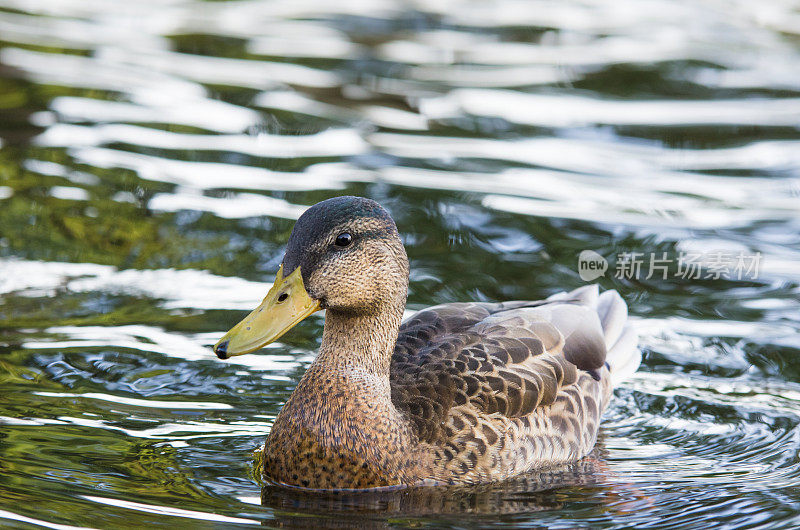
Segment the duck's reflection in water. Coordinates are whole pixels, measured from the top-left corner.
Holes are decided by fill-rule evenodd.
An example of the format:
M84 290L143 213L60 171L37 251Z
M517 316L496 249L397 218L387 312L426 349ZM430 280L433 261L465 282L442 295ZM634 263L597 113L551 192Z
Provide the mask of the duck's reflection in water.
M393 525L398 519L443 515L476 517L472 524L460 517L458 521L469 526L480 526L481 516L494 515L510 515L553 510L563 508L565 502L580 502L582 495L598 500L597 493L608 493L612 503L618 505L614 511L626 511L640 509L649 505L646 499L632 487L625 487L623 479L609 469L601 455L601 450L596 448L591 455L576 463L525 475L503 482L472 486L433 486L399 489L387 489L352 492L312 491L268 485L262 488L262 505L273 509L276 520L269 521L270 525L293 528L313 526L320 528L385 528ZM624 500L616 497L625 490Z

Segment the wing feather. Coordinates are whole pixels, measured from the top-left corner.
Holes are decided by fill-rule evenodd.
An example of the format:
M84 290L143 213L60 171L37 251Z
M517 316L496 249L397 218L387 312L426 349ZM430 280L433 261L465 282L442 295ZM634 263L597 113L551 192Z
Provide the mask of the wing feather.
M501 304L467 303L441 305L417 313L401 326L391 368L392 398L395 406L410 418L421 441L444 444L450 442L465 420L471 424L472 413L483 415L499 414L508 418L526 418L538 408L554 404L565 388L575 384L581 371L592 371L604 366L606 352L603 331L596 309L598 297L583 294L577 301L564 298L533 302L513 302ZM595 307L585 305L587 298Z

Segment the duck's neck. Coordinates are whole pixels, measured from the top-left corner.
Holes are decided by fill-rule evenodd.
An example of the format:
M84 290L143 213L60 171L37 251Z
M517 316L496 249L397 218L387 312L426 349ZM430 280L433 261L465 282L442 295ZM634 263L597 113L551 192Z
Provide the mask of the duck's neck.
M314 367L332 373L359 378L363 376L384 378L388 381L391 359L404 309L404 303L400 302L395 305L385 308L380 312L358 315L328 309L326 315L322 343Z
M392 403L389 370L403 308L378 315L349 315L329 310L326 316L322 345L315 361L307 371L274 423L264 450L264 473L274 481L319 488L356 488L397 485L417 480L417 475L427 474L430 456L416 453L415 436L412 427ZM298 469L311 471L299 475Z

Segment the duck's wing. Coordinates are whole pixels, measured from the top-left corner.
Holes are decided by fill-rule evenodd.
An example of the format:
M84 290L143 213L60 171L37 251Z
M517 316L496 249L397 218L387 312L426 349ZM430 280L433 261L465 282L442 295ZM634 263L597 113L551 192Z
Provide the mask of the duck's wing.
M536 434L531 421L549 421L548 429L584 429L584 425L565 426L557 425L563 418L547 418L556 402L577 397L582 399L575 407L593 407L594 431L611 388L606 362L607 342L614 344L620 336L627 311L619 296L611 290L598 298L596 287L564 294L547 300L532 302L446 304L418 312L401 327L391 367L392 399L397 409L408 416L421 442L446 447L455 452L474 446L475 460L493 452L487 446L505 442L497 439L509 435L509 427Z

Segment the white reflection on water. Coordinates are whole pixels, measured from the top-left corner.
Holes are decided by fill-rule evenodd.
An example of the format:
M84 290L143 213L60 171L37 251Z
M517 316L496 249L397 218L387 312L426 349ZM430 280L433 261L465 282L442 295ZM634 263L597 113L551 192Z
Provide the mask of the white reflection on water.
M200 402L182 401L162 401L146 399L139 399L101 393L86 393L82 394L51 392L34 392L35 395L58 398L74 398L91 399L138 407L158 409L179 410L224 410L231 409L233 406L223 403Z
M199 104L212 108L216 101L206 98L207 91L199 84L173 76L168 76L147 68L133 68L110 61L102 61L92 57L39 52L19 48L5 47L0 52L0 59L3 63L21 69L30 80L46 84L116 91L127 94L133 99L146 100L151 97L153 101L172 99L175 105L181 105L181 99L185 99L184 106L190 103ZM235 106L222 104L233 111ZM100 105L103 101L89 99ZM240 107L240 113L248 110Z
M271 287L271 283L254 282L235 277L216 276L206 271L189 269L183 270L168 269L140 270L133 269L119 270L111 266L86 263L66 263L3 259L0 263L0 269L4 273L0 279L0 293L14 293L21 296L34 297L55 295L58 289L70 292L101 292L148 297L161 307L169 308L220 309L251 309L256 306Z
M93 530L92 527L64 525L51 522L39 519L28 517L4 510L0 510L0 519L8 519L13 521L17 521L28 524L52 529L55 530Z
M238 133L261 124L260 116L254 111L219 101L201 97L189 98L178 95L166 97L162 94L154 97L148 94L147 98L140 98L144 104L139 104L74 97L57 97L51 103L51 109L65 122L126 122L180 124L223 133Z
M40 338L23 341L22 347L34 350L105 348L117 350L121 348L162 354L169 357L192 361L212 361L216 359L210 347L223 335L224 331L192 335L166 331L157 327L141 325L123 325L121 326L58 326L44 329L44 332L54 338ZM256 371L281 371L290 370L301 366L312 358L310 355L291 355L270 353L270 350L283 348L283 344L276 342L257 355L235 356L225 362L230 364L244 366Z
M206 521L241 524L251 524L260 525L260 521L251 519L225 516L213 513L196 511L142 503L102 497L83 495L82 497L93 502L133 510L175 517Z
M259 190L295 190L338 189L343 188L346 182L361 181L370 181L373 177L367 172L355 168L345 163L322 163L309 166L302 172L285 172L273 171L260 167L237 165L218 162L201 162L177 160L110 149L108 148L70 148L70 153L76 161L104 168L124 168L134 170L143 179L170 183L198 189L233 188Z
M81 171L76 170L67 166L53 162L34 159L28 159L23 162L22 167L37 174L56 176L65 178L76 184L95 186L101 183L100 178L95 175Z
M54 186L49 189L49 194L53 197L66 200L81 201L87 200L89 196L88 192L82 188L62 186Z
M570 74L564 67L574 66L593 67L600 65L619 63L654 62L685 58L692 55L691 45L675 37L674 33L663 33L637 37L617 36L600 38L584 35L560 36L561 42L549 43L546 35L541 43L500 42L497 37L472 33L439 31L417 34L414 41L395 40L380 47L378 52L383 58L404 63L438 65L461 63L484 65L539 65L539 75L533 75L529 85L569 80ZM552 80L544 81L548 77Z
M660 331L668 331L686 336L713 337L737 337L741 338L754 337L771 338L783 336L797 336L797 331L791 324L776 322L750 322L727 320L710 320L690 319L673 317L666 319L649 318L637 320L637 330L649 336L658 336Z
M369 105L370 106L361 106L359 109L362 115L372 123L378 126L394 129L419 130L428 130L428 120L424 117L418 114L388 107L385 107Z
M368 148L367 143L352 129L330 129L316 134L304 135L283 135L260 133L255 135L239 134L214 135L184 134L145 127L118 124L100 125L90 127L62 124L55 124L33 140L38 145L53 147L84 147L115 143L121 143L165 149L198 151L209 150L239 153L255 156L278 158L346 156L364 153Z
M623 176L599 179L590 175L535 169L511 169L495 173L470 173L393 167L380 169L381 181L413 187L479 192L489 194L482 197L482 204L489 208L531 215L576 219L641 227L717 228L746 225L758 219L795 219L797 210L797 200L793 195L793 182L742 178L732 182L721 177L697 175L696 180L684 174L675 174L675 179L626 180ZM680 193L681 182L695 185L691 195ZM433 140L429 149L435 152L437 143ZM574 164L581 164L580 159L568 159ZM609 167L610 171L626 169ZM619 192L620 187L626 188L624 194Z
M142 429L133 429L121 427L111 421L90 419L85 417L58 416L61 422L73 425L96 428L121 432L134 438L161 439L172 441L183 441L202 438L219 437L263 436L269 433L271 422L255 422L233 421L225 423L216 423L209 421L190 421L178 423L162 423L157 427ZM139 418L133 417L127 418L134 420Z
M108 49L102 55L103 59L140 68L146 68L203 83L255 88L260 89L267 87L279 87L285 84L300 85L312 87L331 87L339 84L339 77L331 72L289 63L223 58L161 51L157 53L145 53L116 49Z
M706 402L727 405L739 409L761 411L771 413L778 412L800 418L800 385L788 383L757 381L758 380L734 380L712 377L686 377L685 375L642 372L634 375L631 381L638 389L655 395L674 396L684 396ZM694 431L709 427L707 422L699 422ZM673 421L674 419L663 418L667 421Z
M138 28L122 25L106 25L76 18L41 17L22 14L2 12L0 16L0 32L7 41L43 46L60 47L75 49L91 49L97 46L116 45L126 45L135 39L138 46L145 48L164 48L167 44L167 39L160 35L143 33ZM30 2L25 7L32 7Z
M177 193L165 193L153 195L147 206L153 210L166 211L177 211L186 210L210 212L219 217L232 219L239 218L266 216L297 219L307 207L291 204L284 200L250 193L231 193L222 198L205 196L184 191L179 188Z
M678 189L687 189L687 179L712 181L717 189L738 189L740 179L750 184L767 185L769 179L742 179L714 178L709 175L688 174L671 170L747 169L752 170L800 170L800 141L794 140L759 141L735 147L698 149L669 148L657 142L647 142L632 138L617 138L605 140L547 136L512 140L413 135L409 134L376 133L368 136L369 143L382 150L397 156L440 159L463 157L486 158L518 162L592 174L636 176L657 173L665 178L649 186L659 186L666 190L671 185ZM640 186L639 179L628 180L630 186ZM786 179L787 186L797 185L799 180ZM674 179L679 179L676 185L669 184Z
M603 204L596 201L575 201L562 203L545 200L498 195L486 195L482 200L482 204L486 207L508 212L537 216L573 219L612 224L623 224L635 227L649 228L654 231L663 230L667 228L708 229L731 227L742 227L764 218L765 214L774 214L769 210L732 211L724 208L717 208L694 201L696 205L702 204L701 208L694 208L691 200L675 199L655 202L653 207L648 208L646 204L636 204L630 207L624 196L618 196L615 202L617 207L624 207L622 211L613 212ZM792 213L786 213L784 217L793 219Z
M312 21L290 20L282 20L278 19L267 25L263 25L245 30L240 27L232 28L236 35L253 37L247 41L247 51L253 54L269 56L331 58L345 59L364 54L366 50L350 41L346 33L333 29L327 25Z
M593 97L534 94L500 90L456 89L442 97L423 100L420 104L420 111L431 120L456 117L464 114L499 117L514 123L546 127L581 127L598 124L615 125L667 126L714 125L741 125L796 126L800 121L800 98L769 99L765 98L701 100L687 101L665 100L616 100Z
M292 90L273 90L259 93L254 98L252 104L257 107L273 108L291 112L311 115L316 117L345 122L357 122L361 120L359 113L353 110L332 104L321 102Z

